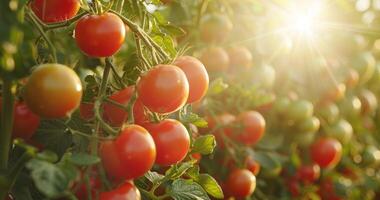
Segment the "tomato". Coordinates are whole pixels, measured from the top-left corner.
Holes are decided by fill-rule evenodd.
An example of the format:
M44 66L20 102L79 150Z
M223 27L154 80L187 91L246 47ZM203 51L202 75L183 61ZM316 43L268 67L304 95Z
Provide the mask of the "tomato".
M330 138L320 138L312 144L310 151L312 160L316 163L322 168L333 167L340 161L342 153L342 146L340 142L338 140Z
M350 119L350 118L354 118L360 114L362 106L362 104L359 98L355 96L348 96L350 97L346 97L340 105L340 110L342 115Z
M101 15L87 15L81 18L78 22L75 28L75 39L77 44L82 51L89 56L94 57L107 57L111 56L117 52L120 48L124 42L126 33L125 26L123 22L117 15L110 13L105 13Z
M339 116L339 109L336 105L336 104L331 103L326 105L325 105L318 109L318 115L328 123L331 124L336 122Z
M76 15L80 8L80 1L78 0L33 0L31 4L31 7L33 11L37 16L40 20L46 23L58 22L62 22L69 19L73 18Z
M300 195L301 191L300 185L298 180L294 177L289 178L286 182L286 185L288 189L288 190L292 196L293 197L298 197Z
M268 89L272 88L276 80L276 73L275 69L272 66L265 64L254 68L252 72L253 73L252 84Z
M353 69L349 69L347 73L345 81L345 85L349 88L353 88L358 85L359 79L359 75L357 71Z
M310 165L304 165L300 166L297 170L297 174L298 178L304 182L304 183L309 184L307 183L312 183L318 180L320 176L320 167L316 164L312 164Z
M336 102L342 100L345 95L346 91L346 85L342 83L341 83L337 85L333 85L333 86L334 87L330 88L322 94L322 97L319 103L322 105L328 104L329 103Z
M223 48L217 47L212 47L205 49L202 53L202 54L200 58L201 61L205 66L208 72L226 71L228 69L229 65L230 59L227 53Z
M132 183L128 182L127 182L122 185L118 187L117 188L107 192L101 192L99 198L99 200L141 200L141 195L137 187L135 187Z
M376 165L380 164L380 150L375 146L374 146L370 145L372 146L368 146L364 149L362 157L363 159L363 163L366 165L373 165L378 166Z
M235 169L229 176L227 181L228 189L230 193L233 197L242 198L250 196L254 191L256 187L256 178L253 174L253 173L246 169Z
M353 68L359 73L359 84L363 84L367 82L371 79L375 72L376 68L376 60L372 54L373 53L368 52L364 52L364 53L359 54L354 60L352 63Z
M330 179L325 179L327 180L323 180L320 184L320 187L318 192L322 200L343 200L343 198L342 198L336 194L335 187L333 181Z
M82 97L82 87L80 79L72 69L66 66L59 64L44 64L37 67L32 73L24 89L24 99L28 107L36 114L44 118L60 118L69 116L79 105Z
M253 59L253 57L251 53L246 47L241 46L238 46L228 49L228 53L230 60L230 66L236 68L242 68L246 69L251 67Z
M154 163L156 156L156 148L152 137L147 130L140 126L136 125L129 125L124 128L116 139L112 141L105 141L101 143L99 151L100 156L102 159L102 163L107 173L111 176L115 178L123 179L131 179L136 178L141 176L151 169Z
M281 115L286 113L287 109L291 102L290 102L289 98L285 97L282 97L278 99L274 102L274 109L277 113Z
M209 84L209 77L204 65L197 59L193 57L189 56L182 56L177 59L174 63L174 65L175 65L182 69L186 75L187 79L189 83L189 95L187 101L187 103L191 103L196 102L203 98L205 95L207 91Z
M313 116L313 117L308 118L303 120L298 124L297 125L298 130L302 133L309 132L315 132L319 130L320 126L320 122L318 118Z
M248 111L239 115L238 118L237 122L242 124L243 130L239 133L236 135L238 141L246 145L253 145L257 143L263 136L265 132L265 125L266 123L264 117L259 113L255 111Z
M376 97L372 91L365 89L360 92L359 97L360 100L362 105L361 112L362 115L370 115L375 113L378 107L378 102Z
M34 134L38 128L40 123L40 118L31 111L24 102L15 102L14 109L14 116L12 136L15 138L22 138L26 140L30 139ZM0 99L0 104L1 106L1 97ZM2 108L0 107L0 114Z
M103 116L105 120L113 126L117 127L122 126L124 122L126 122L128 115L126 111L119 107L111 103L104 103L104 105L103 110L104 108ZM135 87L131 86L126 88L111 95L109 98L110 99L116 102L125 106L127 106L134 92L134 88ZM133 114L135 122L135 124L142 124L146 122L148 120L144 113L144 108L140 100L137 98L133 107Z
M231 127L234 121L235 123L236 118L234 115L227 113L223 113L223 114L216 116L215 119L214 119L210 117L207 118L208 126L210 130L210 131L214 131L213 134L215 135L217 144L219 147L223 148L225 144L224 143L223 134L228 137L232 135L233 131ZM213 130L216 128L218 128L218 130Z
M189 83L184 72L179 68L175 66L171 65L158 65L143 75L140 80L137 84L137 89L139 97L144 106L145 106L151 111L163 114L168 114L174 112L178 110L185 105L186 102L189 95Z
M157 152L156 163L160 165L166 166L174 164L183 160L186 156L189 150L190 146L190 137L188 132L186 128L179 121L171 119L166 119L157 124L152 124L154 123L144 125L152 136L156 146Z
M252 158L253 157L248 156L245 161L245 167L250 171L256 176L259 174L261 166L260 167L260 163L259 163Z
M210 15L206 15L201 19L200 30L200 34L201 38L204 42L213 43L219 43L224 41L232 30L233 26L231 22L227 16L226 15L218 14L208 14Z
M96 178L90 177L89 182L89 189L90 187L91 196L94 200L97 195L97 191L98 191L102 188L102 184L100 180ZM79 200L85 200L89 199L88 196L89 194L87 189L87 185L86 181L82 181L82 182L75 194L78 199ZM78 187L74 185L74 188Z
M199 153L194 153L190 156L197 161L198 164L201 160L202 158L202 155Z
M288 118L294 121L299 121L312 117L314 108L313 109L313 104L308 101L304 100L299 100L293 102L289 105L288 112L287 111Z
M81 103L79 108L80 112L80 117L85 120L90 120L94 118L94 104L92 103Z
M343 119L341 119L335 124L328 128L326 132L327 135L338 140L343 144L347 144L351 139L353 135L353 128L350 123Z

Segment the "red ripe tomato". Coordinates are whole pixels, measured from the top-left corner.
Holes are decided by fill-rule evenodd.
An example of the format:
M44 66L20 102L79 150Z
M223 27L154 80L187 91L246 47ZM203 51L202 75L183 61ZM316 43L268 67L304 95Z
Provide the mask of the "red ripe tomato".
M193 57L189 56L182 56L177 59L173 64L179 67L185 72L187 79L189 83L189 96L187 100L187 103L191 103L196 102L203 98L205 95L207 91L209 83L209 77L204 65L197 59Z
M26 140L30 139L36 131L38 129L40 122L40 118L31 111L24 102L17 102L15 103L14 112L13 133L13 137L17 138L22 138Z
M215 117L215 119L214 119L210 117L207 118L208 124L210 131L214 131L213 129L217 128L218 126L223 127L218 130L216 130L213 134L215 135L217 144L220 148L223 148L225 146L223 137L222 135L228 136L228 137L232 135L233 131L233 130L231 127L232 123L235 122L236 118L234 115L228 113L224 113L220 115Z
M304 165L300 166L297 170L297 174L298 178L304 182L305 183L312 183L319 179L320 175L320 168L317 164L313 164L311 165Z
M261 114L255 111L248 111L239 115L238 120L242 123L243 127L243 131L236 136L238 141L246 145L251 145L255 144L261 139L264 134L265 130L265 120Z
M82 97L82 88L81 81L75 72L70 68L64 65L58 64L44 64L37 67L32 73L24 89L24 99L30 110L41 117L46 118L61 118L69 116L79 105Z
M338 140L330 138L321 138L312 144L311 149L311 156L312 160L316 163L322 168L333 167L340 161L342 152L342 146L340 142Z
M103 108L104 110L103 116L105 120L113 126L122 126L125 121L127 120L128 114L126 111L119 107L113 104L109 103L105 103ZM132 96L134 91L134 88L135 87L131 86L126 88L111 95L109 99L110 99L125 106L127 106ZM133 113L134 119L136 124L142 124L147 121L147 119L144 113L144 109L142 104L140 100L138 98L135 102L133 109Z
M203 52L200 58L201 61L205 66L208 72L226 71L228 69L230 61L230 59L227 53L223 48L217 47L212 47L203 51Z
M46 23L58 22L62 22L64 21L72 18L76 15L80 8L80 1L78 0L33 0L31 4L31 7L33 11L38 17L40 20Z
M250 171L256 176L259 174L261 166L260 167L260 163L259 163L252 158L253 157L248 156L245 161L245 167Z
M287 187L289 191L293 198L294 197L298 197L300 194L300 186L298 180L294 177L290 177L292 178L288 178L290 179L286 181L287 183Z
M201 39L205 42L213 43L212 42L218 43L222 42L227 38L233 27L232 23L226 15L218 14L208 14L210 15L205 15L201 20L200 31Z
M189 95L189 84L185 74L181 69L175 66L171 65L157 65L152 69L142 76L140 80L137 85L137 89L139 97L143 104L151 111L163 114L168 114L176 111L180 109L186 102Z
M140 126L136 125L129 125L124 128L116 139L112 141L105 141L101 143L100 148L100 156L102 159L102 163L107 173L111 176L115 178L122 179L133 179L141 176L145 173L150 170L154 163L156 156L156 148L153 139L147 130Z
M188 132L186 128L178 121L170 119L166 119L157 124L146 124L145 126L146 128L152 136L156 146L157 152L156 163L160 165L166 166L174 164L183 160L186 156L189 150L190 146L190 137Z
M230 60L230 66L236 68L242 68L246 69L251 67L253 59L251 52L245 47L241 46L236 46L238 47L233 47L229 49L228 48L228 53Z
M89 186L91 194L91 196L94 200L97 195L97 191L98 191L101 189L102 185L100 180L96 178L90 178L89 181ZM85 200L89 199L88 197L87 184L84 180L81 185L79 187L76 193L75 194L78 199L79 200ZM75 185L74 188L76 187Z
M81 18L78 22L75 28L75 39L77 44L82 51L89 56L94 57L108 57L113 55L119 50L123 43L125 39L125 32L126 34L125 26L120 18L114 14L110 13L105 13L101 15L87 15Z
M139 191L132 183L128 182L125 183L117 188L108 192L104 192L100 193L99 200L141 200L141 196Z
M85 120L92 120L90 119L94 118L94 104L92 103L81 103L79 109L81 118Z
M235 169L229 176L227 182L229 192L231 196L238 198L242 198L250 196L254 191L256 187L256 178L253 174L253 173L246 169Z

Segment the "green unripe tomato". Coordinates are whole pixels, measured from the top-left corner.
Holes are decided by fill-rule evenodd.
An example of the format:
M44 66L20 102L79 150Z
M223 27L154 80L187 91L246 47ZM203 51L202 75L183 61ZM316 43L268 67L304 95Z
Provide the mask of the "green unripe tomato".
M314 133L315 132L319 130L320 124L320 120L316 117L313 116L313 117L308 118L304 120L297 124L298 129L301 133L310 132Z
M318 115L325 121L330 124L332 124L336 122L338 120L339 114L340 113L339 110L338 106L335 104L331 103L329 104L324 106L319 109L318 110Z
M335 138L341 142L343 144L344 144L348 143L351 139L353 135L353 129L350 123L343 119L341 119L335 124L328 128L326 134L331 137Z
M312 103L308 101L304 100L299 100L292 102L289 106L289 107L287 115L289 119L290 120L295 121L299 121L312 117L314 108Z
M358 97L354 96L349 96L342 101L340 105L340 110L343 116L349 118L347 119L351 119L354 118L360 114L362 105L360 100Z

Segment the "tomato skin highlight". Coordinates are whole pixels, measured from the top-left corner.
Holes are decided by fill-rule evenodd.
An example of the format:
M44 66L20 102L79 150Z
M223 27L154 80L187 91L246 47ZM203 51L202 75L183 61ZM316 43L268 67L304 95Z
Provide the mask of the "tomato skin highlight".
M320 138L320 139L314 142L311 147L310 151L312 160L316 163L322 168L333 167L340 161L342 154L342 146L341 144L338 140L330 138Z
M191 103L196 102L200 100L205 96L208 89L209 83L209 77L205 67L199 60L193 57L189 56L182 56L177 59L174 63L174 65L175 65L182 69L186 75L187 79L189 83L189 96L187 100L187 103Z
M142 76L140 80L137 84L137 89L139 97L144 106L145 106L151 111L163 114L167 114L172 113L178 110L185 105L186 102L189 95L189 84L185 74L179 67L172 65L157 65L152 69Z
M128 113L124 110L111 103L104 103L104 112L103 116L105 120L113 126L117 127L122 126L125 121L126 123L126 121L128 117ZM132 96L134 92L134 88L135 87L131 86L120 91L116 92L108 98L112 100L125 106L127 106L132 97ZM137 98L133 107L133 114L135 122L135 124L142 124L148 120L144 113L144 109L142 104L140 100L138 99Z
M230 59L227 53L223 48L217 47L212 47L203 51L203 52L200 58L201 61L205 66L208 72L215 72L226 71L229 67Z
M239 115L238 120L242 123L243 127L243 131L239 134L237 136L237 140L242 143L246 145L253 145L257 143L263 136L265 132L265 128L266 124L265 120L261 114L255 111L248 111Z
M46 23L61 22L68 20L72 18L76 15L80 8L80 1L78 0L33 0L31 4L31 7L33 11L36 15L41 21Z
M80 79L72 69L64 65L58 64L44 64L39 66L34 70L25 86L24 97L25 102L32 112L33 112L41 117L50 119L67 117L79 106L82 95L82 87Z
M139 190L131 183L127 182L117 188L112 190L112 191L100 193L99 198L99 200L141 200L141 196Z
M77 44L82 51L87 55L93 57L107 57L111 56L117 52L120 48L125 40L125 36L126 32L124 23L119 17L114 14L110 13L105 13L101 15L87 15L81 18L78 22L75 28L75 39Z
M233 196L233 197L242 198L250 196L254 191L256 187L256 177L249 170L245 169L235 169L229 176L227 182L229 194Z
M184 125L182 125L179 121L171 119L166 119L157 124L152 124L154 123L144 125L152 136L156 146L157 151L156 164L166 166L174 164L183 160L186 156L189 150L190 146L190 137L188 132Z
M147 130L140 126L136 125L129 125L124 128L116 139L112 141L105 141L101 143L99 151L100 155L102 159L102 163L107 173L111 176L115 178L122 179L133 179L141 176L151 169L154 163L156 156L156 148L153 139Z

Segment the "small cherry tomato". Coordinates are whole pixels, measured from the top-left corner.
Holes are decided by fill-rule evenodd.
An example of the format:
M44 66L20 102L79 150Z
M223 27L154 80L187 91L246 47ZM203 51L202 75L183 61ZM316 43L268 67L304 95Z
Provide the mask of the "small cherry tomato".
M333 167L340 161L342 153L342 146L340 142L338 140L330 138L320 138L312 144L310 151L312 160L316 163L322 168Z
M128 113L123 109L111 103L104 103L104 108L103 106L104 111L103 116L105 120L113 126L122 126L124 122L126 122L128 115ZM109 97L109 99L114 101L125 106L127 106L134 92L134 87L131 86L124 89L113 94ZM140 100L137 98L133 107L133 117L134 115L135 124L142 124L146 122L148 120L144 113L144 109L142 104Z
M187 79L189 83L189 96L187 100L188 103L193 103L198 101L202 99L205 95L207 91L209 83L209 77L204 65L197 59L193 57L189 56L182 56L177 59L174 63L174 65L178 66L180 68L185 72Z
M248 111L239 115L238 118L237 122L242 124L243 128L242 132L237 134L237 140L242 143L246 145L253 145L257 143L263 136L265 131L265 120L261 114L255 111Z
M80 79L72 69L64 65L58 64L44 64L37 67L32 73L24 89L24 98L25 102L32 112L44 118L61 118L69 116L79 105L82 97L82 87Z
M206 15L201 19L200 30L201 39L205 42L212 43L218 43L222 42L227 38L233 27L233 26L230 20L226 15L218 14L208 14L210 15Z
M136 125L129 125L124 128L116 139L112 141L105 141L101 143L100 148L100 156L102 160L102 163L107 173L111 176L115 178L124 179L133 179L141 176L151 169L154 163L156 156L156 148L152 137L147 130L140 126Z
M141 200L141 195L137 187L135 187L132 183L128 182L127 182L122 185L118 187L117 188L107 192L101 192L99 196L99 200Z
M253 59L251 52L245 47L241 46L237 46L229 49L228 48L228 53L230 60L230 67L236 68L240 68L247 69L251 67Z
M319 179L320 175L320 167L316 164L313 164L309 165L304 165L300 166L297 170L297 175L300 180L307 184L312 183Z
M33 0L31 3L31 7L33 11L37 16L40 20L46 23L58 22L62 22L66 20L68 20L72 18L76 15L80 8L80 1L78 0Z
M152 136L156 146L157 152L156 163L160 165L166 166L174 164L179 162L183 160L186 156L189 150L190 146L190 137L188 132L186 128L179 121L170 119L166 119L157 124L146 124L145 127L149 132Z
M214 136L215 134L217 144L220 148L224 148L225 144L224 145L224 140L223 135L224 135L228 137L232 136L233 130L231 126L236 120L236 118L234 115L227 113L223 113L223 114L216 116L215 119L210 117L207 117L208 126L210 131L213 131ZM218 128L215 130L213 129Z
M259 174L261 166L260 167L260 163L259 163L252 158L253 157L248 156L245 161L245 167L250 171L256 176Z
M125 26L123 22L117 15L110 13L105 13L101 15L87 15L81 18L78 22L75 28L75 39L77 44L82 51L89 56L94 57L107 57L111 56L117 52L120 48L124 42L126 33Z
M137 84L137 89L139 97L144 106L145 106L151 111L163 114L168 114L176 111L183 107L186 102L189 95L189 83L184 72L180 68L176 66L170 65L158 65L152 69L142 76L140 80Z
M229 193L234 197L238 198L242 198L250 196L254 191L256 187L256 178L253 174L253 173L246 169L235 169L229 176L227 182Z
M287 114L289 119L295 121L299 121L312 117L314 108L312 103L308 102L310 101L302 100L298 100L293 102L289 105L289 106Z
M229 68L230 59L227 53L223 48L217 47L212 47L204 50L200 58L201 61L209 72L216 72L225 71Z

